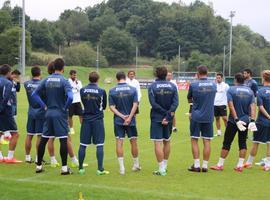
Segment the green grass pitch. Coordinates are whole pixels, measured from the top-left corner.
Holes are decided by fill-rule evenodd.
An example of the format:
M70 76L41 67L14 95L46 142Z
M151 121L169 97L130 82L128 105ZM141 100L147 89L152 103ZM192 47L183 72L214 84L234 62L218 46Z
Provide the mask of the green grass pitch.
M118 163L115 152L115 142L113 130L112 112L105 110L105 124L106 134L104 163L105 169L111 172L109 175L100 177L95 175L97 166L95 152L95 148L92 146L88 148L85 161L90 165L86 169L86 173L83 177L77 173L77 169L73 169L74 175L64 177L60 176L60 168L53 169L48 166L45 167L45 172L41 174L35 174L35 164L0 164L0 199L7 200L40 199L39 200L55 199L58 200L72 200L79 199L79 193L81 192L85 200L96 199L148 199L197 199L214 200L221 199L225 200L234 199L240 200L255 199L266 199L270 196L269 183L268 184L270 174L255 166L251 169L246 170L242 173L237 173L232 170L238 159L237 137L234 142L231 152L225 163L225 170L221 172L210 171L209 173L192 174L186 170L193 162L190 143L189 132L189 120L185 114L188 110L185 90L180 92L180 104L176 114L178 133L172 135L171 155L169 160L168 169L168 175L165 177L157 177L152 175L152 171L157 169L157 165L153 149L153 145L149 138L149 132L150 122L149 115L150 107L148 102L147 91L143 90L143 97L140 106L140 113L137 118L137 125L139 136L138 140L139 148L139 155L142 171L138 173L131 172L132 162L128 139L124 142L125 152L125 159L126 175L122 176L118 175ZM18 113L17 120L20 136L15 155L18 159L24 160L24 143L26 132L27 108L28 106L24 88L18 95ZM215 164L218 160L223 137L216 138L212 142L212 154L210 160L209 165ZM115 84L107 85L103 83L105 77L113 77L117 70L109 69L103 69L101 72L101 81L100 85L105 87L107 90ZM77 155L79 144L79 137L80 125L78 119L74 117L76 134L72 136L74 149ZM90 70L89 68L77 68L79 71L79 78L83 81L84 85L87 84L87 75ZM152 75L152 70L140 70L138 73L140 77L148 77ZM266 147L261 145L258 155L255 160L257 162L264 156ZM56 154L58 161L60 161L58 140L56 143ZM3 153L7 155L7 146L2 146ZM32 150L32 157L35 157L35 147ZM49 160L47 152L44 159ZM251 144L249 140L248 145L250 150ZM29 68L27 72L29 75ZM202 148L202 142L200 144Z

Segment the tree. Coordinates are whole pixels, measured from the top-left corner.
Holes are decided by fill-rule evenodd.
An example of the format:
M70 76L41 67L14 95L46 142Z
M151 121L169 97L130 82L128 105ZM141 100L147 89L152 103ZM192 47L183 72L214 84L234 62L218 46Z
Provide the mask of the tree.
M80 11L72 10L73 11L68 10L67 11L63 11L65 12L61 14L60 19L57 23L58 23L59 27L64 34L69 46L71 45L69 44L73 41L83 40L83 41L87 40L88 36L89 25L89 21L87 16L84 12Z
M34 49L43 49L48 51L52 51L54 48L53 39L50 27L50 23L48 21L44 20L40 21L34 20L35 21L31 21L29 25L29 30L31 33L31 41Z
M125 31L120 30L114 27L109 27L109 28L105 30L101 36L101 46L104 54L108 61L110 65L117 64L122 64L131 63L135 55L135 52L134 39Z
M115 27L119 27L119 22L117 18L112 9L106 9L106 10L102 16L99 16L92 20L89 24L89 33L88 37L90 41L94 44L95 44L99 41L100 37L104 30L105 30L109 27L113 26Z
M96 65L96 51L87 44L85 43L77 45L75 45L64 49L63 55L66 63L66 65L72 66L76 65L83 66L92 67ZM99 58L99 63L101 67L107 67L108 65L107 61L103 55L100 55Z
M162 27L159 32L159 37L157 41L157 45L156 50L162 59L170 60L177 55L178 51L179 42L178 37L177 30L176 32L173 28L167 27Z
M12 20L11 16L9 12L5 10L0 10L0 33L1 33L12 26Z
M17 63L18 62L17 59L19 57L20 47L20 41L18 35L21 34L21 28L17 27L13 27L4 31L4 32L0 34L0 63L6 63L10 65L13 65ZM26 61L28 61L30 56L31 50L31 43L30 36L29 32L26 32Z

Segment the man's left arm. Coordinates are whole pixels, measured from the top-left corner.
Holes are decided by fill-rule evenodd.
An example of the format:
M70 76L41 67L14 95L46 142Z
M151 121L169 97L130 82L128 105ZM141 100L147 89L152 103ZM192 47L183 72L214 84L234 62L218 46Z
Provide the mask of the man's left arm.
M257 96L258 88L258 86L256 82L254 81L252 84L251 88L253 92L255 97Z
M125 120L124 125L129 125L131 123L132 119L134 116L137 110L138 106L138 95L136 90L134 93L133 101L133 105L130 113L127 119Z
M73 101L73 95L72 88L69 82L70 81L65 80L64 85L64 89L67 96L67 100L66 100L64 109L67 110L69 108Z
M174 116L176 110L179 104L178 92L176 87L174 87L174 90L173 101L171 105L170 109L167 113L166 118L167 121L170 121Z

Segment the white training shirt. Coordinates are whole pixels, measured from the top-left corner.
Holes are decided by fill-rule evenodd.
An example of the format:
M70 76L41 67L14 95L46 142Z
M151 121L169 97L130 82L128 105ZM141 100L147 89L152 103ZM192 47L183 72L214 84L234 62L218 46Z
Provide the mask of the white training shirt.
M171 84L172 82L176 87L178 92L178 86L176 80L170 80Z
M77 80L73 81L70 77L69 79L69 82L72 88L73 96L73 102L71 103L76 103L81 102L80 91L81 87L82 89L82 85L81 81Z
M132 80L128 78L127 77L126 82L127 84L131 86L136 88L137 93L138 97L138 101L140 102L142 96L140 86L139 81L135 79Z
M227 105L227 92L229 89L229 85L227 83L223 82L219 83L215 83L217 84L217 92L215 97L214 106L222 106Z

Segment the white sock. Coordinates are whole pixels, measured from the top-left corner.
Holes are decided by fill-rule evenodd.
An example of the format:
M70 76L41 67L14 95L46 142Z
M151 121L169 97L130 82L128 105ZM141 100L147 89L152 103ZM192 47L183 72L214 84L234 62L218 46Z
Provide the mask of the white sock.
M166 171L167 168L168 162L168 160L163 160L163 164Z
M217 130L217 134L220 135L222 134L221 130Z
M246 163L248 164L252 164L254 159L254 156L249 155L249 156Z
M4 135L1 135L0 140L1 141L5 140L4 139Z
M42 165L37 165L36 168L37 169L41 170L42 169Z
M55 157L56 156L52 156L50 157L51 161L51 164L56 164L57 162L57 161Z
M194 159L194 167L196 168L200 168L200 159Z
M124 158L122 157L118 157L119 167L120 167L120 171L124 171L125 170L124 163Z
M12 159L14 155L14 151L8 151L8 159Z
M35 160L36 164L38 160L38 156L36 155Z
M164 164L163 160L162 162L157 163L159 164L159 171L161 172L165 172Z
M270 167L270 157L266 157L265 167Z
M3 159L3 155L1 150L0 153L0 159Z
M218 162L217 165L219 167L223 166L225 161L226 160L220 157Z
M137 167L139 167L139 158L137 157L135 158L133 158L133 165Z
M208 161L203 160L202 168L203 168L207 169L208 167Z
M62 171L64 172L68 171L68 167L66 166L62 166Z
M239 158L239 160L237 166L238 167L243 167L244 162L244 158Z
M31 161L31 155L26 155L25 158L26 161Z
M75 156L71 158L71 161L74 163L78 163L78 158L77 160L76 156Z

